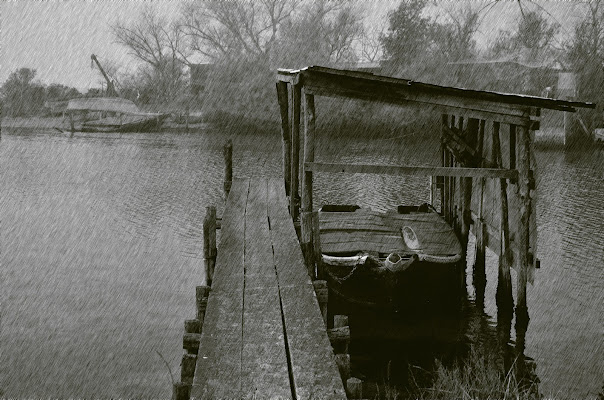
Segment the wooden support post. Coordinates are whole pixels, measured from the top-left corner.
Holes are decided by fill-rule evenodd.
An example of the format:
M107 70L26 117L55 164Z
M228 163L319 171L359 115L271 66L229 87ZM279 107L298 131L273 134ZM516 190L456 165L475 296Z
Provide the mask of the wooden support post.
M339 372L343 382L346 382L350 378L351 374L351 363L349 354L336 354L335 357L336 363L338 367Z
M303 211L301 215L301 225L300 244L304 258L305 264L308 274L314 281L315 277L315 270L313 250L312 237L312 213Z
M517 299L516 314L517 324L528 324L528 311L526 297L526 290L528 277L529 265L530 227L530 217L531 207L530 186L531 182L530 167L530 133L528 125L519 127L520 140L519 141L519 179L518 184L520 200L520 228L518 234L518 242L519 252L517 282Z
M198 353L201 336L201 334L193 333L185 333L183 336L183 349L184 349L190 354L196 354Z
M184 329L185 333L202 333L202 331L203 321L198 319L191 319L189 320L185 320L184 323Z
M448 114L441 114L441 143L440 147L441 159L441 163L442 167L448 167L448 153L446 147L444 143L444 133L448 125ZM441 213L444 217L449 223L448 208L448 199L449 183L450 177L444 177L444 182L443 186L441 190Z
M204 320L210 288L209 286L196 286L196 299L197 319L201 321Z
M233 148L233 144L230 138L225 145L223 151L224 160L225 164L225 168L223 188L224 189L225 199L227 198L230 191L232 185L233 175L233 165L232 160Z
M290 132L289 109L288 92L287 83L279 81L277 84L278 101L280 110L281 122L282 146L283 167L283 171L286 195L288 196L290 192L291 166L291 149L292 151Z
M206 276L206 284L211 287L213 276L217 253L216 238L216 207L212 206L208 206L206 209L206 214L203 225L204 245L204 261Z
M189 400L190 398L191 386L185 383L180 382L174 384L173 389L172 400Z
M317 279L324 279L324 273L323 269L322 256L320 234L320 226L319 213L315 211L311 213L312 242L313 250L313 257L316 269L315 275Z
M323 318L325 324L327 327L327 317L328 295L328 288L327 281L323 280L314 280L313 285L315 292Z
M349 378L346 382L346 390L348 397L348 399L362 399L362 382L360 379L352 377L353 378Z
M475 260L473 270L473 282L476 289L476 300L480 307L484 305L484 296L486 285L486 277L485 262L486 250L485 235L486 226L483 217L483 212L484 190L486 183L486 178L479 178L479 187L478 212L474 228L476 237ZM477 145L477 153L481 159L480 167L484 167L483 154L484 148L485 120L481 120L480 123L478 140Z
M75 126L73 117L73 113L71 112L67 113L69 114L70 128L71 133L73 134L75 131Z
M292 126L291 130L292 138L291 165L291 178L290 201L290 212L294 220L298 219L299 213L299 176L300 152L300 139L299 135L300 125L301 101L301 84L294 84L292 87Z
M182 358L181 365L181 382L190 385L192 385L196 366L197 356L193 354L184 354Z
M509 169L516 169L516 164L517 142L517 126L510 123L509 128ZM510 183L516 184L517 183L514 179L510 179Z
M332 328L327 330L328 337L336 354L344 354L348 353L348 348L350 341L350 327L345 325L344 327Z
M303 92L304 108L304 130L303 134L304 140L304 163L310 163L314 162L315 150L315 110L314 95ZM313 173L303 168L303 178L302 197L301 202L302 212L312 212L313 208L312 191L313 193Z
M499 270L498 274L497 299L498 313L509 314L513 314L513 302L511 276L510 270L513 261L510 243L510 237L508 212L507 183L506 179L500 179L501 222L502 242L502 251L499 257ZM497 166L501 167L502 161L500 139L499 140L500 123L496 120L493 124L493 143L492 145L493 159Z
M347 354L350 341L350 329L348 321L348 316L344 315L334 315L333 329L328 329L328 336L334 349L334 353L339 354Z
M334 328L338 328L348 326L349 324L348 316L344 315L334 315L334 325L333 323Z

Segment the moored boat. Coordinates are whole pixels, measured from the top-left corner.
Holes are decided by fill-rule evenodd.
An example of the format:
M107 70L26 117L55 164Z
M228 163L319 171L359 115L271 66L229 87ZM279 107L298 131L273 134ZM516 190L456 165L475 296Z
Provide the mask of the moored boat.
M86 132L142 132L151 131L160 128L166 118L170 114L152 113L141 112L136 105L131 101L126 99L114 97L107 97L105 98L79 98L70 100L67 106L66 111L67 120L65 121L62 130Z
M320 237L322 253L322 262L331 292L353 307L363 307L401 310L436 304L439 300L458 293L462 253L461 245L453 230L431 206L425 204L420 206L399 206L397 210L378 212L353 206L323 206L320 211Z

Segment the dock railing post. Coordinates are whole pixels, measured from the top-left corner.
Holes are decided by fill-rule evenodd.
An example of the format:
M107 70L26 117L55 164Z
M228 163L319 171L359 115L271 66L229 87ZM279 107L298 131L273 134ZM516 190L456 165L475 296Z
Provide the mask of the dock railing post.
M232 152L233 154L233 144L230 138L225 145L223 151L224 160L225 164L225 168L223 188L224 188L225 199L227 198L230 191L232 185L233 175Z

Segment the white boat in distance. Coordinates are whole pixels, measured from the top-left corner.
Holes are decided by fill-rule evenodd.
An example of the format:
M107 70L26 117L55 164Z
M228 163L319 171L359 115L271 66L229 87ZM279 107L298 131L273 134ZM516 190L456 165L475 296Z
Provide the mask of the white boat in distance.
M66 109L67 120L63 130L67 130L85 132L145 132L157 129L161 126L169 114L155 113L147 113L140 111L138 107L131 101L126 99L114 97L100 97L98 98L78 98L70 100Z

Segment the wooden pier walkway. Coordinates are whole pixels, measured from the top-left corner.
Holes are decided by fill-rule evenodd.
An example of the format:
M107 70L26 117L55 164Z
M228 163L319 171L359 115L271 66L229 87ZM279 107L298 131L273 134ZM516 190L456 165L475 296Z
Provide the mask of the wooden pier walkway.
M197 399L232 398L283 399L345 399L346 395L311 280L307 272L291 217L288 212L283 179L234 180L222 218L221 235L214 274L201 334L191 397Z

